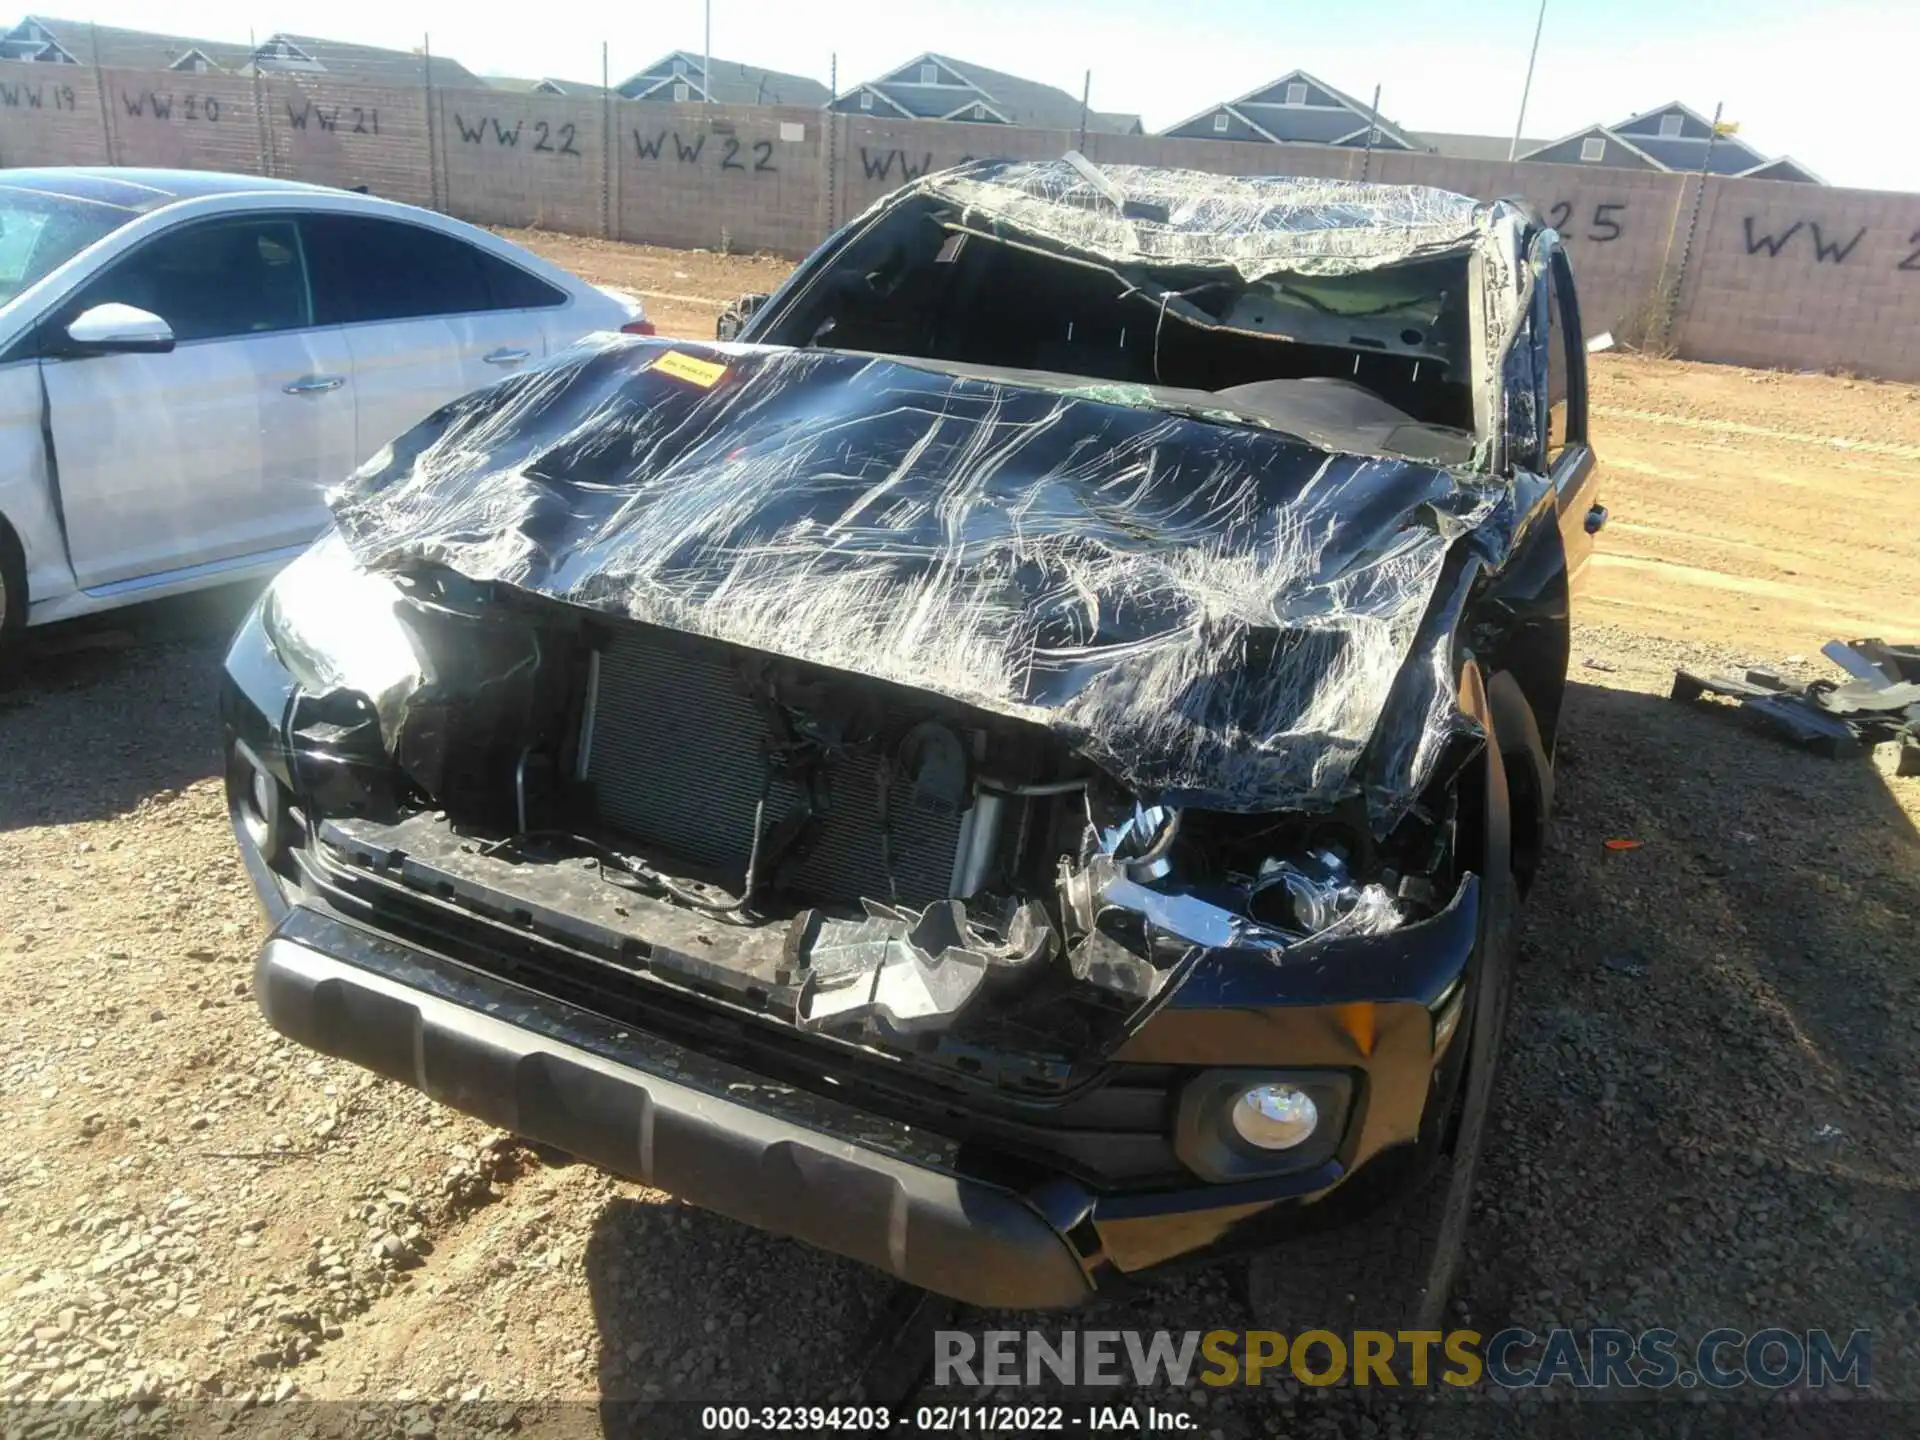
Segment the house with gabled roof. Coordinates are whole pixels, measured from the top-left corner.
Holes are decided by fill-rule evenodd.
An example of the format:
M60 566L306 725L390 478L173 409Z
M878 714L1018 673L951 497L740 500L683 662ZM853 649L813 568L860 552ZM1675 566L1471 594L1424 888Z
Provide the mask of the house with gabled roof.
M1829 183L1815 172L1791 157L1783 155L1744 173L1740 178L1761 179L1824 185Z
M1426 149L1396 124L1373 115L1368 105L1302 70L1294 70L1237 98L1216 104L1160 132L1169 137L1366 148L1370 130L1374 149L1409 150Z
M1612 168L1664 171L1669 168L1630 140L1616 134L1605 125L1592 124L1569 134L1521 152L1516 156L1518 160L1551 163L1597 165Z
M1739 175L1768 163L1768 158L1726 129L1716 135L1711 121L1677 101L1653 110L1645 111L1608 127L1612 134L1633 144L1638 150L1673 172L1696 172L1705 166L1714 174Z
M1825 183L1810 170L1787 157L1769 158L1723 125L1716 135L1713 123L1686 105L1675 102L1636 114L1613 125L1592 124L1558 139L1521 150L1520 160L1685 173L1706 172L1720 176Z
M832 96L827 86L812 78L766 68L685 51L673 51L614 87L627 100L680 103L709 101L731 105L761 105L824 106Z
M251 46L29 14L16 24L0 32L0 59L26 62L147 69L169 69L197 73L242 72L253 57Z
M482 77L487 88L513 93L565 97L593 97L602 94L602 86L551 77L534 78L493 75L489 74Z
M1082 123L1082 99L1058 88L929 51L871 81L861 83L833 101L832 108L843 113L1076 130ZM1090 133L1144 134L1139 115L1088 110L1084 117Z
M30 15L0 34L0 59L132 69L170 69L200 73L324 75L392 86L418 86L426 77L427 57L421 53L278 32L257 45L201 40L183 36ZM431 61L431 79L436 85L483 88L485 83L459 62L436 54Z
M318 74L401 87L421 84L428 75L429 57L434 86L485 89L486 82L455 60L442 55L361 44L277 31L255 49L253 62L263 73Z

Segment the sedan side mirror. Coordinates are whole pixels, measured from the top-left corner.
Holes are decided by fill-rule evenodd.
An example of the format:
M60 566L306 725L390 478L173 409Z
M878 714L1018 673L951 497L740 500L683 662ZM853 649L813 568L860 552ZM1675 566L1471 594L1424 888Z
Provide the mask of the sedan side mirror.
M770 296L765 293L743 295L730 304L721 314L716 324L716 339L722 341L733 341L756 312L764 306Z
M109 302L86 309L67 327L66 336L85 354L142 354L171 352L175 347L175 336L167 322L151 312L118 302Z

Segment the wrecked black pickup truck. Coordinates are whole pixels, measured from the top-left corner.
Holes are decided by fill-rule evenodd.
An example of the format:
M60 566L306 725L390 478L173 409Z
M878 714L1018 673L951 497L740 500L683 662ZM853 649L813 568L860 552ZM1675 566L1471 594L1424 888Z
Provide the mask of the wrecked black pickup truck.
M1076 156L1049 163L981 162L919 179L838 232L723 343L601 337L453 404L394 442L331 496L336 529L275 581L231 646L221 707L235 832L274 925L256 966L258 1000L277 1029L526 1136L963 1301L999 1306L1065 1305L1171 1262L1250 1252L1275 1305L1331 1266L1338 1293L1430 1308L1441 1294L1498 1045L1515 910L1540 854L1566 663L1568 590L1598 524L1575 293L1558 239L1524 208L1425 189L1095 166Z

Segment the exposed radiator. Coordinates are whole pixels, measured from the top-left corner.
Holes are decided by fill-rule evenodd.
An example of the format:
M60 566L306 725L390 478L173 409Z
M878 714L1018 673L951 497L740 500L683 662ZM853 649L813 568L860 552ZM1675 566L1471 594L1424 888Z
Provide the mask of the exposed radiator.
M741 653L714 642L649 627L625 627L596 655L593 692L582 728L583 778L591 783L600 822L670 856L709 866L736 882L744 873L753 834L755 809L767 777L766 745L777 732L767 703L753 693ZM928 716L904 697L874 687L867 705L879 731L874 753L844 753L824 764L827 810L803 859L789 862L782 875L786 892L800 902L845 904L864 897L919 906L953 893L957 855L963 843L967 814L918 791L904 776L893 779L887 805L894 888L890 889L880 821L879 755L892 754L902 737ZM767 793L765 826L769 832L802 804L800 791L782 774Z

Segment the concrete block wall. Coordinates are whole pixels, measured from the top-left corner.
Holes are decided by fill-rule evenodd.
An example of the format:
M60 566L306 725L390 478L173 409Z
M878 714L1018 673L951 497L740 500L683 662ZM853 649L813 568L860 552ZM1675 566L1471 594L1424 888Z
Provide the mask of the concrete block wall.
M1087 154L1098 163L1131 164L1172 167L1235 175L1289 175L1329 179L1360 180L1367 159L1362 152L1323 146L1289 145L1278 148L1256 144L1145 136L1088 135ZM1369 178L1379 180L1379 156L1375 156Z
M109 164L100 90L94 71L77 67L55 67L0 62L0 166L11 167L50 164Z
M825 234L825 151L822 111L803 107L681 106L619 101L613 106L618 163L615 168L618 238L679 247L765 251L796 257L806 254Z
M489 224L530 225L674 246L763 250L797 258L885 193L930 170L985 156L1051 158L1079 144L1077 133L847 115L798 108L671 105L479 91L354 85L328 77L230 77L0 63L0 164L124 163L246 170L353 187ZM1572 255L1588 330L1656 331L1678 279L1671 340L1686 357L1795 368L1840 368L1920 381L1920 196L1566 165L1473 162L1402 153L1089 134L1084 148L1097 163L1175 166L1225 174L1287 174L1432 185L1483 198L1524 195L1562 234Z
M1016 129L994 124L914 121L855 115L837 117L836 216L841 223L861 212L879 198L919 175L978 158L1036 159L1057 156L1073 148L1077 138L1072 132L1035 129Z
M322 76L273 76L262 80L270 174L345 188L364 186L373 194L428 207L436 203L436 183L429 142L429 113L424 90L356 84Z
M112 163L123 165L257 172L264 168L259 86L251 78L222 75L107 69L98 74L106 93L105 122Z
M435 93L437 141L442 158L442 209L482 224L526 225L584 234L602 234L604 218L606 107L597 100L450 90Z
M1680 354L1743 364L1800 369L1836 369L1891 378L1920 379L1920 195L1838 190L1808 185L1735 181L1709 183L1681 298L1675 338Z

